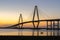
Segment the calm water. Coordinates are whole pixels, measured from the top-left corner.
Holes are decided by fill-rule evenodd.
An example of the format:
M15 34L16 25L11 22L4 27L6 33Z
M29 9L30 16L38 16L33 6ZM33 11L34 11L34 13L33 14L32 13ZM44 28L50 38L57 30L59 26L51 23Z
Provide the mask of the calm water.
M34 36L37 36L37 30L24 29L19 29L21 30L15 29L0 29L0 35L2 35L6 36L4 35L8 36L12 35L16 35L19 36L17 35L22 36L32 36L34 31ZM47 30L39 30L39 36L47 36ZM48 34L50 37L51 33L51 31L53 36L53 32L50 30L48 30ZM55 35L57 35L57 31L55 29Z

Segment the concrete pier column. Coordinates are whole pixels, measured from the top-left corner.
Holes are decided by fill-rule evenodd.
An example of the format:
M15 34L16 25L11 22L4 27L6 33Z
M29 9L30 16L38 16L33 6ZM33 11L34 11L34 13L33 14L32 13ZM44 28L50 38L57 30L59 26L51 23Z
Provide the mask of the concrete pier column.
M51 30L50 34L52 37L52 21L50 21L50 26Z
M59 21L57 21L57 36L59 36Z
M53 36L55 36L55 29L54 31L55 25L55 21L53 21L53 30L52 28L53 32Z
M47 22L47 37L48 35L48 20Z

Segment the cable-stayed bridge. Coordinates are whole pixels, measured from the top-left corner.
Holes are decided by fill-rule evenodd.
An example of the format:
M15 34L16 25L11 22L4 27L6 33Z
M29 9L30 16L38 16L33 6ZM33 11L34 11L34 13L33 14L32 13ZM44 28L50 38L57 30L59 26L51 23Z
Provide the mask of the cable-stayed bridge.
M59 26L60 22L60 19L51 19L39 20L39 18L38 7L36 5L34 9L33 17L32 21L29 21L23 22L22 14L20 14L18 24L16 24L6 27L0 27L0 29L25 29L37 30L46 29L47 31L50 30L57 30L58 32L57 31L57 36L59 36L60 24ZM27 23L32 23L33 24L33 28L29 28L25 27L26 28L22 27L24 26L22 25ZM47 26L46 24L46 28L39 28L39 23L42 22L46 22ZM35 20L35 15L37 15L37 20ZM37 22L37 25L35 27L35 22ZM49 24L48 22L50 22L50 25ZM48 27L50 26L50 28ZM18 27L17 28L17 26L18 26ZM56 28L55 29L55 27L56 27Z
M20 27L14 27L22 24L30 23L34 21L28 21L26 22L20 23L13 25L6 27L0 27L1 28L9 28L16 29ZM47 20L36 20L33 22L39 22L37 21L41 22L44 21L48 22L49 21L54 21L52 22L56 21L60 21L60 19L51 19Z

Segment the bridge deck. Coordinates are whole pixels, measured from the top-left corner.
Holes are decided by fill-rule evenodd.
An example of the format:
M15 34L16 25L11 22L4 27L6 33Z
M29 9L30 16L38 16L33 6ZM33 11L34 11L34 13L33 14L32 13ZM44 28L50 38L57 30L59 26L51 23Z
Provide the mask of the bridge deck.
M60 19L49 19L45 20L41 20L29 21L17 24L9 26L10 27L16 26L22 24L30 23L33 22L37 22L48 21L60 21Z
M36 22L47 21L60 21L60 19L48 19L46 20L41 20L29 21L17 24L12 25L7 27L1 28L0 26L0 29L20 29L14 26L17 26L21 24L25 24L27 23ZM48 29L46 28L19 28L22 29ZM57 28L53 28L53 30L57 29L58 30ZM52 28L47 28L50 30ZM60 31L60 28L59 29Z
M0 28L1 29L26 29L37 30L43 30L41 29L50 30L60 30L60 28Z

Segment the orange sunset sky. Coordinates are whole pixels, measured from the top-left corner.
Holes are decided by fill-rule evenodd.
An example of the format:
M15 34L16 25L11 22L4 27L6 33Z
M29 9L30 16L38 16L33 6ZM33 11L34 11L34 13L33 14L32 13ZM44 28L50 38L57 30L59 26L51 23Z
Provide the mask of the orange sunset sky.
M26 22L24 21L28 21L32 20L34 10L34 6L37 5L38 6L39 18L42 19L46 19L59 18L60 16L60 0L56 1L58 0L0 0L0 27L7 26L15 24L19 23L18 22L19 17L20 13L21 13L23 17L23 21ZM44 22L39 24L42 25L43 25L43 26L47 24ZM26 26L32 26L30 24L26 24Z

